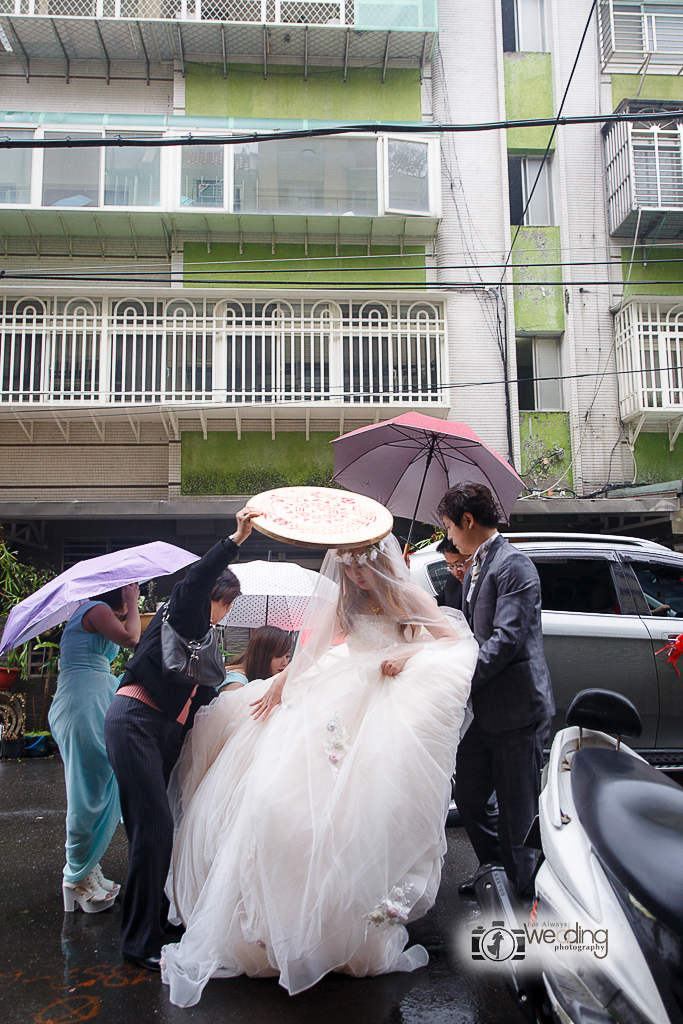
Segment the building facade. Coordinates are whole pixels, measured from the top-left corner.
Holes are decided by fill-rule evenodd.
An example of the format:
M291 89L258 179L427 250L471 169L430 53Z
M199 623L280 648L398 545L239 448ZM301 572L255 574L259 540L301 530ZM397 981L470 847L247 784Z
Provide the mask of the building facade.
M679 120L650 122L646 114L683 106L683 5L601 0L579 51L591 0L440 0L306 0L0 0L0 141L41 141L43 148L4 148L0 162L0 444L0 520L6 533L66 566L76 559L146 539L167 538L200 552L225 531L242 497L271 486L329 481L333 436L412 409L466 422L521 470L532 493L514 511L521 526L669 530L681 506L677 491L666 482L683 477L683 381L679 361L683 179ZM571 74L564 116L642 111L643 121L561 127L550 142L551 125L453 133L447 126L555 117ZM634 482L647 490L586 499L585 495Z

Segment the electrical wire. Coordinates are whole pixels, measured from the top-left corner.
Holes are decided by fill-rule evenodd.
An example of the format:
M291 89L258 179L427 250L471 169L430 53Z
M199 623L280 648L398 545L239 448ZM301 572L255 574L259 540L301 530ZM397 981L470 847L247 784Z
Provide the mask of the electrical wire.
M527 377L509 378L508 383L512 385L537 381L563 381L598 377L602 378L634 374L634 369L621 370L585 372L548 377ZM346 396L356 399L376 397L382 395L400 394L404 396L414 394L424 395L424 391L416 392L409 390L405 391L399 387L377 390L353 390L331 387L325 389L325 396L333 399ZM480 381L464 381L429 384L426 390L431 394L444 391L453 391L467 388L498 387L506 383L503 379ZM30 390L30 396L49 399L54 393L50 391ZM672 365L659 367L657 373L672 371L681 374L682 366ZM209 394L215 392L225 393L225 388L211 388L205 387L200 389L203 394ZM5 388L0 390L3 395L18 393L19 389ZM108 394L120 396L120 392L106 392L98 390L99 396ZM163 387L153 389L159 392L174 391ZM237 392L248 392L247 388L236 388ZM254 390L266 392L270 391L266 387ZM520 410L525 413L534 410ZM125 316L122 325L126 326Z
M368 282L367 279L340 283L307 279L298 282L289 277L283 280L268 280L266 284L276 287L304 287L308 290L318 288L330 290L380 291L399 288L431 292L436 291L490 289L502 287L610 287L620 286L620 282L611 280L547 280L533 279L522 282L493 280L476 282L455 280L432 282L409 280ZM151 284L162 286L165 282L157 278L105 275L58 274L0 270L0 280L11 281L53 282L60 281L106 284ZM170 271L166 276L167 282L181 283L194 285L201 284L214 287L220 285L258 288L259 282L253 278L220 280L196 276L192 273ZM645 286L683 286L683 280L648 280L640 283ZM405 272L412 268L398 268Z
M557 116L551 132L545 152L539 166L535 180L528 197L513 239L506 262L506 267L509 260L526 215L534 193L549 155L550 151L558 126L562 121L561 115L578 63L588 29L597 5L597 0L593 0L570 74L564 92Z
M165 137L147 134L143 139L121 132L109 132L110 138L76 138L67 136L63 139L13 139L0 135L0 149L46 149L138 147L147 148L161 148L202 145L237 145L274 141L339 136L351 133L373 133L400 132L406 134L453 134L504 130L528 127L554 127L590 124L610 125L625 121L632 122L683 119L683 110L662 113L634 114L625 112L602 115L583 115L564 117L520 119L468 124L446 124L431 122L360 122L353 124L265 132L255 131L237 135L205 135L189 133L181 136Z

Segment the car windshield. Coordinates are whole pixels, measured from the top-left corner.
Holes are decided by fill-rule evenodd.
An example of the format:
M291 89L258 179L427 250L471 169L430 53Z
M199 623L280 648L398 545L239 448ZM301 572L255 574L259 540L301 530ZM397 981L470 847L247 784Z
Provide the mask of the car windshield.
M668 606L677 617L683 617L683 565L665 564L660 564L649 562L630 562L637 577L652 613L664 606Z

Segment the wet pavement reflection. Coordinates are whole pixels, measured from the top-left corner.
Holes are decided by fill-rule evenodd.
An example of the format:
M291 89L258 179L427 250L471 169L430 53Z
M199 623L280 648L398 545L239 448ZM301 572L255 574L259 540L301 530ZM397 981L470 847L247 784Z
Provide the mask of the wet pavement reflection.
M430 953L430 965L413 973L357 980L333 974L305 993L290 998L275 980L217 980L209 983L198 1006L191 1009L172 1007L158 976L121 962L118 944L119 906L99 914L63 913L61 895L65 801L61 760L55 758L0 762L0 1009L2 1024L72 1024L92 1020L101 1024L157 1021L163 1024L186 1022L241 1024L444 1024L521 1024L522 1016L500 980L479 974L459 953L454 940L457 929L469 929L476 914L476 903L457 896L457 885L477 864L462 828L447 829L449 850L437 903L425 918L410 926L411 940L425 945ZM125 882L128 846L121 825L102 863L106 876Z

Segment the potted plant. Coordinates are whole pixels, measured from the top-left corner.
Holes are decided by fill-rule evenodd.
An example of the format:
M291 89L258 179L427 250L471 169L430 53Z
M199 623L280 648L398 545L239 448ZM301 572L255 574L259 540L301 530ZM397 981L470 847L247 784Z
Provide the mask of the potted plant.
M54 570L40 569L29 563L22 563L15 553L8 548L4 539L0 537L0 617L4 623L11 609L22 600L37 590L55 576ZM26 680L29 674L30 654L30 647L28 642L11 651L4 658L4 665L0 665L0 691L11 689L18 679Z
M0 743L0 757L16 759L20 758L23 752L25 723L24 698L22 694L16 694L0 693L0 718L2 722L2 737Z
M138 601L138 607L140 612L141 632L144 632L156 614L157 608L155 593L155 582L152 580L146 584L146 593L139 596Z

